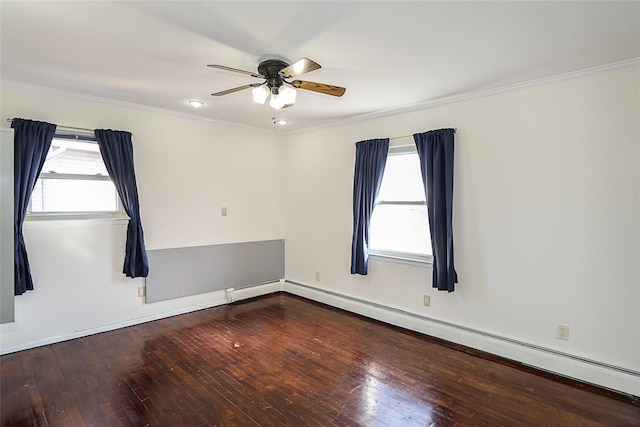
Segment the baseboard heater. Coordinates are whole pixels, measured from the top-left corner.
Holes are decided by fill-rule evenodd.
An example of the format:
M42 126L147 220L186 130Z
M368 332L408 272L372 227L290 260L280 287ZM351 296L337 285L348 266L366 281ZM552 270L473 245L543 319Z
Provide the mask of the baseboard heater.
M285 292L332 306L393 325L506 358L540 370L598 386L602 388L626 395L637 401L640 396L640 371L591 359L472 328L409 312L385 305L298 282L285 280L284 285Z
M284 239L274 240L258 241L191 247L151 250L147 251L150 269L146 282L146 302L150 303L230 288L278 281L284 278Z

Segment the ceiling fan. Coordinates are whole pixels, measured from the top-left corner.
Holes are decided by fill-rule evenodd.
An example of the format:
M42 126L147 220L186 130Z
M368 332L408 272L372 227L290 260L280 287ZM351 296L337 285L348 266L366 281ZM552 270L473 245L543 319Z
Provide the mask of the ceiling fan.
M270 105L274 110L292 106L295 101L296 93L294 88L303 89L339 97L345 93L346 89L342 87L332 85L301 80L288 80L322 67L319 64L307 58L303 58L291 64L281 59L267 59L259 63L256 73L220 65L207 65L209 67L243 74L265 80L261 83L249 84L213 93L212 96L220 96L251 88L254 101L263 105L271 94Z

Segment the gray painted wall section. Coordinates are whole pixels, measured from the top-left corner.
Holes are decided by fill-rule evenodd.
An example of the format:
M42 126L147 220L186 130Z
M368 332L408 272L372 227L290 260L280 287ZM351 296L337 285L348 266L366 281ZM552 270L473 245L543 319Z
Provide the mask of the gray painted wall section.
M148 251L150 271L146 281L146 302L150 303L229 288L276 281L284 278L284 240L269 240L264 241L236 243L206 246L152 250Z
M13 244L14 240L13 231L13 190L13 162L13 129L1 128L0 151L0 323L9 323L14 321L14 259Z

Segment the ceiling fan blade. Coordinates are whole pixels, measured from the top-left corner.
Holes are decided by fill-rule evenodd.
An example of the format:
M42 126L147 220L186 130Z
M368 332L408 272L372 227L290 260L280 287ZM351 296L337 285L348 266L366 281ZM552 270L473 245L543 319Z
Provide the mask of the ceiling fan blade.
M239 91L250 88L253 88L261 85L264 83L256 83L254 84L249 84L238 87L233 88L210 94L213 96L220 96L225 95Z
M320 83L312 82L308 81L295 80L290 83L296 88L313 91L338 97L342 96L345 92L347 88L337 86Z
M312 60L307 58L301 58L301 59L286 67L279 71L279 73L282 77L287 78L295 77L302 74L321 68L320 64L319 64Z
M263 78L265 77L257 73L253 72L246 71L221 65L207 65L208 67L229 71L243 74L258 78Z

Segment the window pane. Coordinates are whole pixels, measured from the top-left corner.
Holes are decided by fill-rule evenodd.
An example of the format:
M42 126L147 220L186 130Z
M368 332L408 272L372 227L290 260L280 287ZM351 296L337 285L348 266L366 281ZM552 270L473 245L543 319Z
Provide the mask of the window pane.
M379 201L425 201L425 192L422 180L418 155L414 152L409 154L393 155L388 156L385 167L383 179L378 198Z
M84 142L72 140L58 139L54 138L52 142L43 167L42 172L47 173L53 172L63 174L73 174L98 175L109 176L100 153L98 144L94 142Z
M431 255L431 246L427 210L425 202L425 194L417 152L413 151L388 155L377 206L374 210L370 226L370 248L374 251L396 252L408 254Z
M374 210L370 226L370 249L430 255L432 254L426 205L377 205Z
M30 202L29 214L40 214L73 213L81 214L104 213L114 213L121 212L119 197L113 183L110 179L100 152L98 144L94 141L88 141L54 138L49 149L41 174L36 183Z
M118 211L118 196L114 186L110 180L52 179L41 178L37 181L36 186L32 194L31 213L56 212L113 212Z

